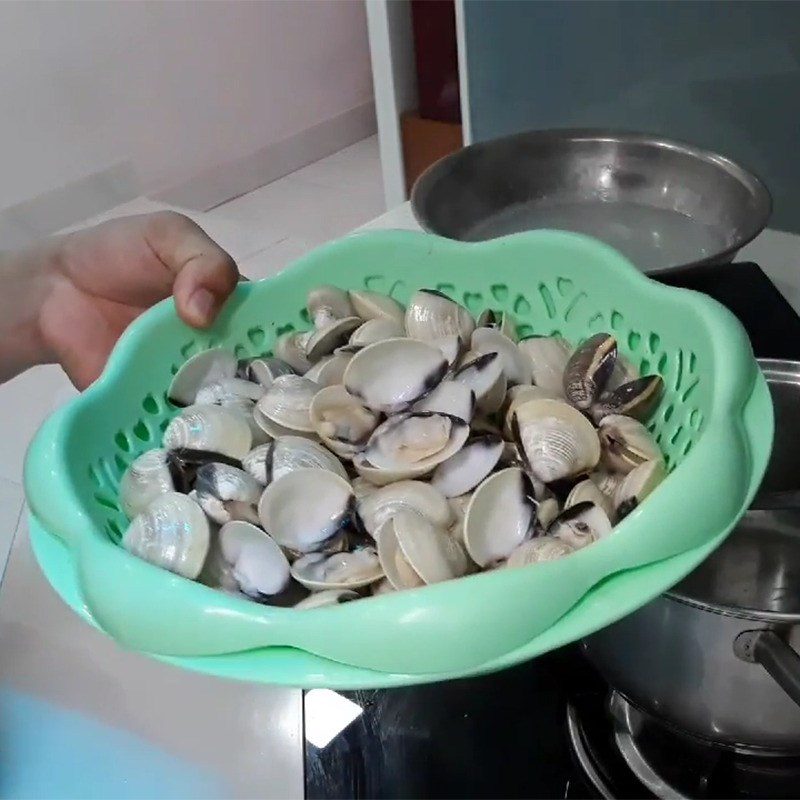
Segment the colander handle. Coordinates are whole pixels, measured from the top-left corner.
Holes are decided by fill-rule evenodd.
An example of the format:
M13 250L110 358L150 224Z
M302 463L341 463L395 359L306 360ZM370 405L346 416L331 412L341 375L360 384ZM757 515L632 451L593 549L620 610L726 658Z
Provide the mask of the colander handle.
M24 467L24 484L26 499L33 514L47 531L57 536L68 545L72 546L76 541L78 533L90 524L75 494L63 456L65 424L70 413L70 406L65 406L51 415L38 430L27 450Z

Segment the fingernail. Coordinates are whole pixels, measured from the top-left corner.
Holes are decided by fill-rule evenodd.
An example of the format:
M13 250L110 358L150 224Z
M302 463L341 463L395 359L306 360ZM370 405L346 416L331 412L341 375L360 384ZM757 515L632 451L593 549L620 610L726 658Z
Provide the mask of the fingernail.
M204 321L209 321L214 312L216 304L215 296L207 289L203 288L198 288L190 297L188 303L189 309L193 315Z

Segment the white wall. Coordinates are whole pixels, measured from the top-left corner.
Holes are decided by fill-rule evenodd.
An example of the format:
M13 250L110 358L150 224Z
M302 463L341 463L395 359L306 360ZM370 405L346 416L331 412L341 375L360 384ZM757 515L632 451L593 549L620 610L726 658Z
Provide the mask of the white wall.
M370 101L372 93L364 7L361 0L299 0L256 2L56 2L0 2L0 210L113 166L131 162L143 190L152 191L177 185L208 169L245 156Z

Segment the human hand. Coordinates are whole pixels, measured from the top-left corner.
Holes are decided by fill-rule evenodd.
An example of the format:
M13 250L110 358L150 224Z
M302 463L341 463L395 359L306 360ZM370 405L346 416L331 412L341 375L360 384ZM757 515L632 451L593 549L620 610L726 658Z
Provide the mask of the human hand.
M34 295L39 299L35 333L40 351L34 361L57 361L78 389L83 389L99 376L116 341L132 320L157 301L173 294L178 314L188 324L201 329L210 326L240 277L233 259L209 238L201 228L188 218L175 212L158 213L117 219L55 239L28 255L28 269L36 274Z

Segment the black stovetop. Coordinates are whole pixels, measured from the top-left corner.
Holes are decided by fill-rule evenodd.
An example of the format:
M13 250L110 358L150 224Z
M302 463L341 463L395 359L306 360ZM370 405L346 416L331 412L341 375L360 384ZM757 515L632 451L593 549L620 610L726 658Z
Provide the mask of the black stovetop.
M603 727L607 689L572 646L495 675L416 687L340 693L357 705L357 718L321 747L305 741L305 782L307 798L376 798L591 797L600 796L571 753L567 733L567 704L571 702L589 716L588 727ZM729 307L747 329L757 357L800 358L800 319L756 264L739 264L726 267L705 267L676 271L660 277L663 282L703 291ZM622 775L616 785L615 796L644 796L641 786ZM319 706L306 702L306 729L321 721L313 718Z

